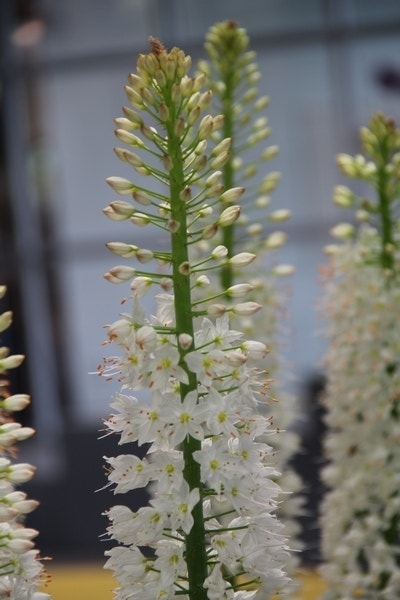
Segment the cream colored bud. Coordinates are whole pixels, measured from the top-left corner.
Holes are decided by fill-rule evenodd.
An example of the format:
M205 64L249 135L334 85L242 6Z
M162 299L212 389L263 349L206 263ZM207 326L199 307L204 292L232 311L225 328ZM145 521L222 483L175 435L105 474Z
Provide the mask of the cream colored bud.
M223 126L224 122L224 115L218 115L213 118L213 132L218 131Z
M181 333L178 338L178 340L179 344L182 349L186 350L190 348L193 342L193 337L189 334L185 333Z
M263 246L267 249L276 249L282 247L286 242L287 238L287 234L281 231L278 231L271 233L266 239Z
M114 148L114 151L120 160L127 162L134 167L141 166L144 164L143 160L136 154L133 153L128 150L119 148L117 147L118 148Z
M198 212L199 218L204 218L209 217L212 213L213 215L213 209L212 207L208 205L203 205Z
M269 105L270 101L269 97L267 96L262 96L255 101L254 106L255 110L259 111L262 110L263 110Z
M221 317L226 313L227 309L226 305L220 304L213 304L207 307L207 314L212 317L217 318Z
M150 195L146 192L143 190L136 189L133 193L132 195L135 200L140 204L144 206L148 206L148 205L152 204L152 199Z
M295 271L294 267L292 265L288 264L280 264L272 268L272 274L276 275L277 276L283 276L281 277L292 275Z
M231 147L232 142L232 138L225 138L215 146L211 153L212 158L213 157L217 157L229 151Z
M149 216L142 213L136 212L130 219L131 222L135 225L140 227L144 227L148 225L151 221Z
M226 257L228 253L228 249L225 246L221 245L217 245L211 253L211 258L214 260L218 260L222 259Z
M215 171L206 179L205 184L206 187L214 187L215 185L220 183L222 175L222 171Z
M242 252L232 257L228 260L229 264L230 264L235 267L241 267L246 266L255 260L256 256L257 255L252 253L246 252Z
M204 139L199 142L194 149L194 153L197 155L199 155L204 154L207 148L208 143L207 140Z
M368 211L361 209L357 211L356 211L355 215L358 221L363 222L367 222L370 218L370 214Z
M114 119L115 124L116 124L118 129L116 130L123 130L130 131L134 130L138 128L138 125L127 118L125 117L119 117Z
M212 239L216 234L218 230L218 225L217 223L213 223L208 225L203 229L202 234L202 238L203 240Z
M277 210L272 212L268 215L268 219L271 221L276 222L282 222L288 220L291 216L291 211L288 209L279 209Z
M135 189L134 184L130 181L124 178L120 177L110 177L105 180L115 192L121 195L130 195Z
M349 177L357 177L359 173L359 169L357 168L356 163L353 157L345 153L337 154L336 161L342 172Z
M7 286L3 285L0 285L0 299L4 297L6 293L7 290Z
M250 301L248 302L240 303L232 307L231 310L234 314L241 316L246 316L254 314L259 311L262 307L261 305L256 302Z
M199 126L198 133L198 137L201 141L209 137L213 130L213 118L211 115L207 115L202 118L202 119Z
M210 164L210 168L213 169L219 169L225 165L228 160L230 155L230 151L227 151L222 153L211 161Z
M110 219L115 221L119 221L126 220L130 218L134 212L134 207L130 203L122 201L113 201L107 208L103 209L103 213Z
M344 208L348 208L352 206L354 202L355 197L353 193L347 186L343 185L338 185L334 187L333 197L333 201L336 205Z
M250 236L258 236L262 233L263 229L263 227L261 223L252 223L246 227L246 233Z
M123 107L122 110L126 118L136 127L133 128L137 129L140 128L143 122L143 120L141 116L135 111L128 107Z
M0 315L0 332L1 332L5 330L11 325L12 321L12 315L13 315L12 311L6 311L1 314Z
M0 407L5 410L10 412L19 411L25 409L30 403L30 396L26 394L14 394L16 395L9 396L0 401Z
M16 354L18 355L13 355L7 356L0 358L0 373L7 370L12 369L19 367L22 363L25 357L24 355L20 355Z
M120 242L107 242L106 246L112 253L118 256L125 258L130 258L134 257L139 249L137 246L132 245Z
M191 193L191 189L189 186L185 186L181 191L179 195L180 200L186 203L187 201L188 203L191 199L192 194Z
M276 157L279 153L279 146L277 145L272 145L264 149L261 155L262 160L269 160Z
M234 205L226 208L220 215L216 223L222 227L231 226L239 217L241 209L239 205Z
M253 286L247 283L244 283L240 284L236 284L226 289L226 292L227 296L233 298L237 298L242 297L246 295L254 289Z
M330 234L334 237L338 239L348 239L352 237L354 233L355 230L353 225L349 223L340 223L335 226L330 230Z
M119 265L114 267L104 274L104 278L111 283L122 283L128 281L134 277L136 273L136 269L123 265Z
M229 203L236 202L243 194L246 188L242 187L234 187L225 191L220 197L220 201L223 203Z
M209 278L205 275L199 275L201 276L197 277L194 283L194 287L201 288L207 287L210 283L210 282Z
M129 101L134 108L139 110L143 110L145 107L144 103L139 93L131 87L129 86L125 86L125 91Z
M263 194L267 194L274 190L276 187L281 178L281 173L277 172L272 172L266 176L261 183L260 189L260 193Z
M148 249L141 248L136 252L136 257L139 262L143 264L148 262L152 260L154 257L154 255L152 251Z
M262 195L257 198L256 203L255 203L257 208L262 209L263 209L269 206L271 202L271 198L270 196Z

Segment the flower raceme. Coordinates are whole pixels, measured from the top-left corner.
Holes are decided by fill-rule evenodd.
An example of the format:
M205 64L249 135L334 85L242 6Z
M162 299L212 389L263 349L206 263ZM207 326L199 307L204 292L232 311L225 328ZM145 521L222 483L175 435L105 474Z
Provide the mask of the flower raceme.
M40 585L45 579L44 569L33 540L39 531L22 526L25 515L35 510L39 503L37 501L28 499L26 494L15 489L16 485L30 481L35 474L35 467L27 463L18 463L14 461L16 450L15 446L20 441L30 438L35 432L31 427L22 427L20 423L12 421L11 412L23 410L30 404L30 397L25 394L10 395L9 390L9 383L6 378L7 370L19 367L24 359L24 355L10 355L8 347L0 347L0 510L0 598L12 598L16 600L50 600L50 594L37 591ZM0 315L0 333L12 324L12 311L6 311ZM6 286L0 286L0 299L6 294Z
M202 91L205 75L189 76L190 58L177 48L167 51L158 40L151 40L152 52L138 57L136 73L131 75L126 90L130 106L123 109L124 117L116 122L126 133L116 135L142 155L138 158L118 149L117 155L135 171L135 182L113 177L107 181L115 191L131 200L112 202L104 212L112 221L129 220L136 226L147 224L162 232L165 250L145 253L150 268L147 272L125 264L109 270L105 277L113 283L130 284L132 308L107 327L109 342L117 346L119 355L107 358L99 368L99 374L117 377L122 386L111 404L112 413L105 422L106 432L119 434L121 445L132 442L149 447L145 459L129 454L105 458L109 466L108 485L120 494L150 485L152 497L148 504L134 512L128 506L116 505L109 510L108 535L118 544L106 552L106 567L112 569L119 586L115 593L118 600L183 597L189 600L252 598L278 590L287 579L283 570L287 555L286 541L275 513L280 490L275 482L274 452L264 438L274 433L271 419L257 410L267 399L268 380L257 364L269 351L261 342L244 339L242 332L231 329L230 314L249 314L262 308L257 303L245 300L252 286L243 282L229 287L228 296L237 304L209 304L216 296L207 296L209 280L205 272L214 270L228 260L243 268L256 257L247 251L228 258L226 248L218 244L201 260L192 247L202 239L210 239L240 213L231 203L221 215L218 209L210 230L210 218L221 201L236 203L243 189L225 190L220 184L220 168L229 157L230 139L225 139L207 155L207 140L223 123L219 116L202 115L212 99L210 91ZM140 260L139 247L115 242L107 246L119 257ZM147 316L140 298L154 290L154 314ZM249 590L241 576L259 588ZM147 176L146 185L136 182L143 175ZM153 551L144 554L144 545Z

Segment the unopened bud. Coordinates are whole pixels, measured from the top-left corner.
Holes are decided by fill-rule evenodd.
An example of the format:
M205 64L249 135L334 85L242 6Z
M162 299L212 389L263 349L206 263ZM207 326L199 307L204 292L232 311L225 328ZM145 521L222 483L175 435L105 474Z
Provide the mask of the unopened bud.
M229 264L230 264L235 267L241 267L246 266L252 262L256 257L256 254L247 252L242 252L232 257L228 260Z
M105 273L104 278L111 283L122 283L128 281L134 277L136 273L136 269L123 265L119 265L114 267L109 271Z
M216 223L222 227L230 226L238 219L241 210L239 205L233 205L235 206L230 206L225 209L220 215Z
M330 234L334 237L338 239L348 239L352 237L354 233L354 227L352 224L348 223L340 223L330 229Z
M246 316L251 315L259 311L262 307L261 305L255 302L250 301L248 302L240 303L234 306L230 309L233 313L239 316Z
M271 221L276 222L280 222L288 220L291 216L291 211L288 209L279 209L277 210L272 212L268 215L268 219Z
M128 195L132 193L135 189L134 184L130 181L124 178L120 177L110 177L105 180L116 193L123 195Z
M236 202L243 194L246 188L242 187L234 187L225 191L220 197L220 201L224 203L229 203Z
M272 268L272 274L276 275L277 276L283 276L281 277L292 275L295 271L294 267L292 265L288 264L280 264Z

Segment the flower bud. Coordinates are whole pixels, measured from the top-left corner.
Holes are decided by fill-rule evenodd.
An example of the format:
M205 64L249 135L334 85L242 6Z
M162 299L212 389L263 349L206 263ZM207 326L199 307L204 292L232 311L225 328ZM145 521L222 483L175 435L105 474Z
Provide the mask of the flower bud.
M7 289L7 286L3 285L0 285L0 299L3 298L6 293Z
M12 355L1 358L0 359L0 373L7 370L19 367L23 361L25 357L24 355Z
M210 283L210 282L209 278L205 275L199 275L201 276L197 277L194 283L194 287L201 288L208 286Z
M152 203L152 199L150 195L146 192L143 190L136 189L133 193L132 195L135 200L140 204L144 206L148 206Z
M288 209L279 209L277 210L272 212L268 215L268 219L271 221L276 222L280 222L288 220L291 216L291 211Z
M333 197L333 201L336 205L344 208L348 208L352 206L354 202L355 197L353 193L347 186L343 185L338 185L334 187Z
M252 262L256 257L256 254L247 252L242 252L232 257L228 260L229 264L230 264L235 267L241 267L246 266Z
M104 278L111 283L122 283L129 280L133 278L136 273L136 269L124 265L120 265L114 267L109 271L105 273Z
M241 208L237 205L233 205L235 206L230 206L225 209L220 215L216 223L222 227L231 226L238 218L240 214Z
M274 190L276 187L281 178L281 173L277 172L271 172L265 177L261 183L260 190L261 194L267 194Z
M217 157L229 151L231 147L232 142L232 138L225 138L215 146L211 153L212 158L213 157Z
M129 219L135 211L134 207L130 203L122 201L114 201L107 207L102 211L106 216L112 220L116 221L120 221Z
M222 316L226 313L227 309L226 305L220 304L213 304L207 307L207 314L212 317L217 318L218 318Z
M272 274L278 276L287 276L292 275L295 271L294 267L292 265L286 264L280 264L272 268Z
M6 311L0 315L0 332L4 331L5 330L11 325L12 321L12 311Z
M0 401L0 408L10 412L22 410L28 406L30 402L30 396L26 394L15 394L4 399Z
M118 256L125 258L131 258L135 256L139 248L136 246L120 242L107 242L106 246L112 253Z
M217 260L222 259L226 257L228 253L228 249L224 246L222 245L218 245L211 253L211 257L212 259Z
M181 348L185 350L189 349L191 346L193 341L193 337L190 335L185 333L181 333L178 338L178 341Z
M151 278L147 276L138 276L131 282L130 288L138 298L143 297L149 290L153 282Z
M231 312L239 316L246 316L251 315L259 311L262 307L261 305L255 302L250 301L248 302L240 303L236 305L231 308Z
M271 233L266 239L264 243L264 248L267 249L274 249L282 247L285 243L287 239L287 234L284 232L280 231L276 231L276 232Z
M124 178L120 177L110 177L105 180L115 192L122 195L130 195L135 189L134 184L130 181Z
M136 135L124 129L117 129L115 132L116 137L123 142L134 147L136 147L143 148L145 145L143 141Z
M225 191L220 197L220 201L224 203L230 203L235 202L241 197L245 190L245 188L243 187L234 187Z
M235 298L242 297L246 295L254 289L253 286L247 283L244 283L240 284L236 284L226 289L226 292L225 292L228 297Z
M338 239L343 239L343 240L351 238L353 235L355 230L353 225L349 223L340 223L330 229L330 234L334 237Z

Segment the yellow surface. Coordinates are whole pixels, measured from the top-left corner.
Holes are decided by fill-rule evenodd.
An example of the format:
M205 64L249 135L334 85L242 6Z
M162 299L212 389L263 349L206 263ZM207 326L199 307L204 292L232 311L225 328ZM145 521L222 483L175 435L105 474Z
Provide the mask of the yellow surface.
M51 580L44 590L53 596L53 600L112 600L113 596L112 591L116 585L112 577L110 572L103 569L102 565L92 565L62 566L57 567L49 565L47 567ZM317 600L325 588L324 584L318 576L312 571L304 571L297 576L302 586L301 598L305 600Z

